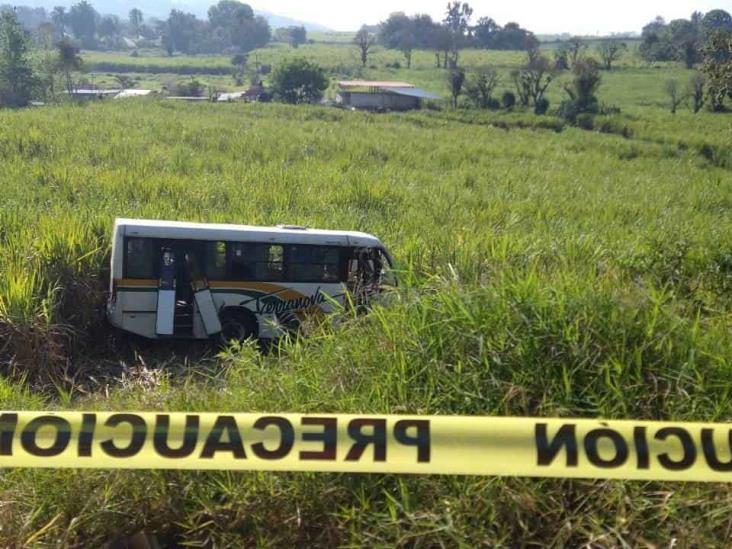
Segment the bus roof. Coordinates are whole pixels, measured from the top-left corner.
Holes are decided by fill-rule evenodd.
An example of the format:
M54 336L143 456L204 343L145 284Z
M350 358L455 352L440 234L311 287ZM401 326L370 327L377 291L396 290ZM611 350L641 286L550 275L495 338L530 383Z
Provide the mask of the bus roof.
M228 224L195 223L175 221L131 219L117 218L115 222L115 233L128 236L175 239L274 242L289 244L310 244L371 247L384 247L379 239L370 234L354 231L340 231L316 229L285 225L276 227L268 227Z

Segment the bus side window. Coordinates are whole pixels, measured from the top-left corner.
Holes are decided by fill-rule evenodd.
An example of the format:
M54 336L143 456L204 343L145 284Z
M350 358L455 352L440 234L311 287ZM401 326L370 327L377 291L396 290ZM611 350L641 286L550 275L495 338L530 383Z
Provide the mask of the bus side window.
M308 282L312 283L321 282L338 282L340 278L340 257L341 251L338 247L328 246L304 245L288 245L287 278L289 282Z
M205 243L205 266L204 271L207 278L211 280L225 280L227 275L226 263L227 255L227 247L225 242L217 241L214 242L210 241Z
M126 238L124 276L131 279L151 279L156 278L156 267L155 263L159 260L155 256L155 247L152 239L138 238Z
M284 249L282 245L266 245L265 255L264 253L265 262L257 264L257 276L258 280L265 280L280 281L284 279Z
M284 277L284 250L282 245L239 242L232 242L230 255L231 267L231 276L234 280L253 281L281 281Z
M239 242L229 243L231 250L230 254L231 258L231 277L235 280L242 280L249 281L254 280L254 268L256 260L255 255L255 245Z

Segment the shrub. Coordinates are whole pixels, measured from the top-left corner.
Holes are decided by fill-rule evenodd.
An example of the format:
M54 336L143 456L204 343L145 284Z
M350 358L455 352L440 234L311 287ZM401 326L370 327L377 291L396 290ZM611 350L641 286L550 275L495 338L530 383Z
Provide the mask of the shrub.
M564 100L560 105L558 111L559 116L568 122L572 124L576 123L578 114L576 105L573 100Z
M490 106L493 100L492 94L500 79L497 72L493 69L488 68L471 73L467 78L465 84L465 92L467 96L474 105L479 108L493 108Z
M545 115L548 110L550 103L548 99L542 97L536 101L534 108L534 113L538 115Z
M510 91L506 91L503 95L501 101L503 107L507 109L511 109L516 103L516 97L514 93Z
M486 108L492 110L497 110L501 108L501 102L497 99L493 97L489 97L486 103Z
M626 138L632 137L632 129L617 118L605 116L601 116L596 118L594 122L595 129L602 133L604 133L620 135Z
M576 118L576 125L581 128L587 130L594 130L594 125L593 116L589 113L579 113Z
M205 90L205 85L196 79L185 82L176 82L171 84L167 84L166 87L169 93L174 96L189 97L203 97Z
M314 63L302 58L296 58L279 65L273 74L272 81L274 96L281 101L294 104L303 103L314 103L320 100L328 86L328 79L323 68Z

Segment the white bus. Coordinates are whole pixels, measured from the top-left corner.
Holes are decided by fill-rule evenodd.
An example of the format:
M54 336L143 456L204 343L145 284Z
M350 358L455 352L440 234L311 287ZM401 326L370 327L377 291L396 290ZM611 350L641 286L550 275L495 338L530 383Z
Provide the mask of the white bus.
M222 224L208 224L150 220L117 219L114 228L111 262L111 283L107 314L110 323L117 328L152 339L179 338L205 339L217 337L224 341L251 337L272 338L294 329L309 315L318 316L331 311L334 302L343 303L348 293L358 305L363 305L384 286L395 284L391 257L378 238L361 232L318 230L297 226L260 227Z

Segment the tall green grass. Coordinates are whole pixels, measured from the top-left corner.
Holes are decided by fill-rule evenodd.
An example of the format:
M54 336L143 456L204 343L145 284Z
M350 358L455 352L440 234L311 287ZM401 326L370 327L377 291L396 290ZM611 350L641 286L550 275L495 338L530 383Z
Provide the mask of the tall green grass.
M376 115L322 108L273 105L170 104L163 101L135 101L0 112L0 186L0 367L1 408L380 412L587 416L727 421L731 419L732 190L729 166L701 151L703 143L729 155L728 117L708 114L672 116L653 106L632 105L612 122L630 128L626 136L568 128L553 118L514 113L434 112ZM728 536L732 498L724 485L345 475L14 470L0 472L0 545L94 545L147 528L169 545L436 546L512 545L518 540L539 545L654 545L709 546ZM388 244L399 262L401 288L366 316L343 316L305 339L286 342L264 355L247 346L217 355L198 346L170 348L121 338L109 352L103 313L111 226L115 216L262 224L291 223L374 232ZM56 385L34 390L36 373L51 371Z

